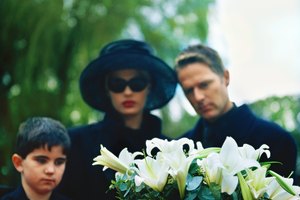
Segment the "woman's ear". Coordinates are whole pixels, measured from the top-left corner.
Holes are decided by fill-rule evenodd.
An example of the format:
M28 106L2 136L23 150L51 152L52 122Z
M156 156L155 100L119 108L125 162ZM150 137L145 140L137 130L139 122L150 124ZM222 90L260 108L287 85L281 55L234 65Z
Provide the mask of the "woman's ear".
M12 158L12 162L14 166L18 172L22 172L23 170L22 161L23 163L23 158L19 155L15 153L16 154L13 154Z

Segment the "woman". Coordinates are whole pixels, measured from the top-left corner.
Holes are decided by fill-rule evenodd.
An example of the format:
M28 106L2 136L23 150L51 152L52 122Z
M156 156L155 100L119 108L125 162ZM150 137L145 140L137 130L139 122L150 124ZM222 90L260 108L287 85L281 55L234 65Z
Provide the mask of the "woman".
M108 170L103 172L101 166L92 166L93 160L99 153L100 143L116 155L126 146L130 152L141 151L145 146L145 141L152 138L161 136L161 120L150 113L151 110L160 108L169 102L174 95L177 81L174 71L163 61L154 55L151 47L145 42L133 40L120 40L108 44L100 51L100 56L91 62L83 71L80 78L80 91L85 102L93 108L105 113L104 119L97 123L73 128L69 130L70 135L72 142L72 148L65 172L61 187L64 193L74 199L114 199L112 192L106 193L110 184L110 180L114 178L114 173Z

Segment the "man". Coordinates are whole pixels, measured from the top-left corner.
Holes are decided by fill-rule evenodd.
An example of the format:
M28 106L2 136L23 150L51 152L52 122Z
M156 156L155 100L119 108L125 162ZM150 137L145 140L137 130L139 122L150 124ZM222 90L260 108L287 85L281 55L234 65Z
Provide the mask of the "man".
M293 138L289 133L275 123L264 120L254 115L246 104L238 107L229 99L227 87L230 81L229 71L225 69L221 59L216 51L206 46L200 45L193 45L182 51L177 57L175 67L179 81L187 98L190 102L197 113L201 117L193 129L184 134L183 136L197 141L201 141L204 147L221 147L227 136L233 137L240 147L246 143L253 146L255 148L259 148L262 144L266 144L270 147L271 157L268 161L278 161L283 164L273 164L271 169L286 177L290 175L291 171L295 173L297 153L297 147ZM266 158L261 159L266 161Z

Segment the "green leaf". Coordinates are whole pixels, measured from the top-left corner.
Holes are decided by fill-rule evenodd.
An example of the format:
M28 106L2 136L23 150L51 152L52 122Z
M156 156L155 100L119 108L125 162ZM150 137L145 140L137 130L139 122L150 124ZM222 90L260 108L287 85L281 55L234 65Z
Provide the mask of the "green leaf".
M195 190L195 189L199 187L203 179L203 177L201 176L194 176L194 177L189 174L188 173L187 180L187 185L186 190L189 191Z
M194 159L191 164L189 170L189 174L194 175L195 174L199 174L199 169L200 169L197 163L197 159Z
M211 191L208 187L201 187L201 188L198 194L198 198L201 200L217 200Z
M296 195L296 193L293 188L294 187L290 187L290 185L289 185L284 181L283 177L278 174L275 172L271 170L267 171L274 177L275 177L280 186L286 191L292 195Z
M215 147L211 147L209 148L204 149L198 154L197 158L201 159L202 158L206 158L210 153L214 152L219 153L221 149L222 148Z
M118 186L121 191L125 191L129 188L128 187L126 183L120 183L122 184L118 184L120 185Z
M221 198L221 189L220 185L213 183L211 183L209 188L212 193L212 194L216 200L222 199Z
M243 199L248 200L254 199L253 198L251 194L251 192L244 178L240 172L238 173L237 173L240 184L240 186L242 193Z

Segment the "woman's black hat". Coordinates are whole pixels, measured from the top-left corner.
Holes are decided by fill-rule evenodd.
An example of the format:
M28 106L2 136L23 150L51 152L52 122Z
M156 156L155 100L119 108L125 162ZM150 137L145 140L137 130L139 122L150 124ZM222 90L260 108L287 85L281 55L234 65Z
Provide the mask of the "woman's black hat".
M129 69L144 70L150 73L151 79L151 88L147 99L146 108L144 109L151 110L156 109L161 107L168 103L172 98L174 96L177 83L176 75L173 69L161 59L155 56L152 48L146 42L129 39L124 40L120 40L109 43L101 50L99 57L89 63L87 67L83 71L80 77L80 89L82 97L87 104L96 109L105 112L111 110L111 102L107 94L105 86L105 76L112 71L124 69Z

